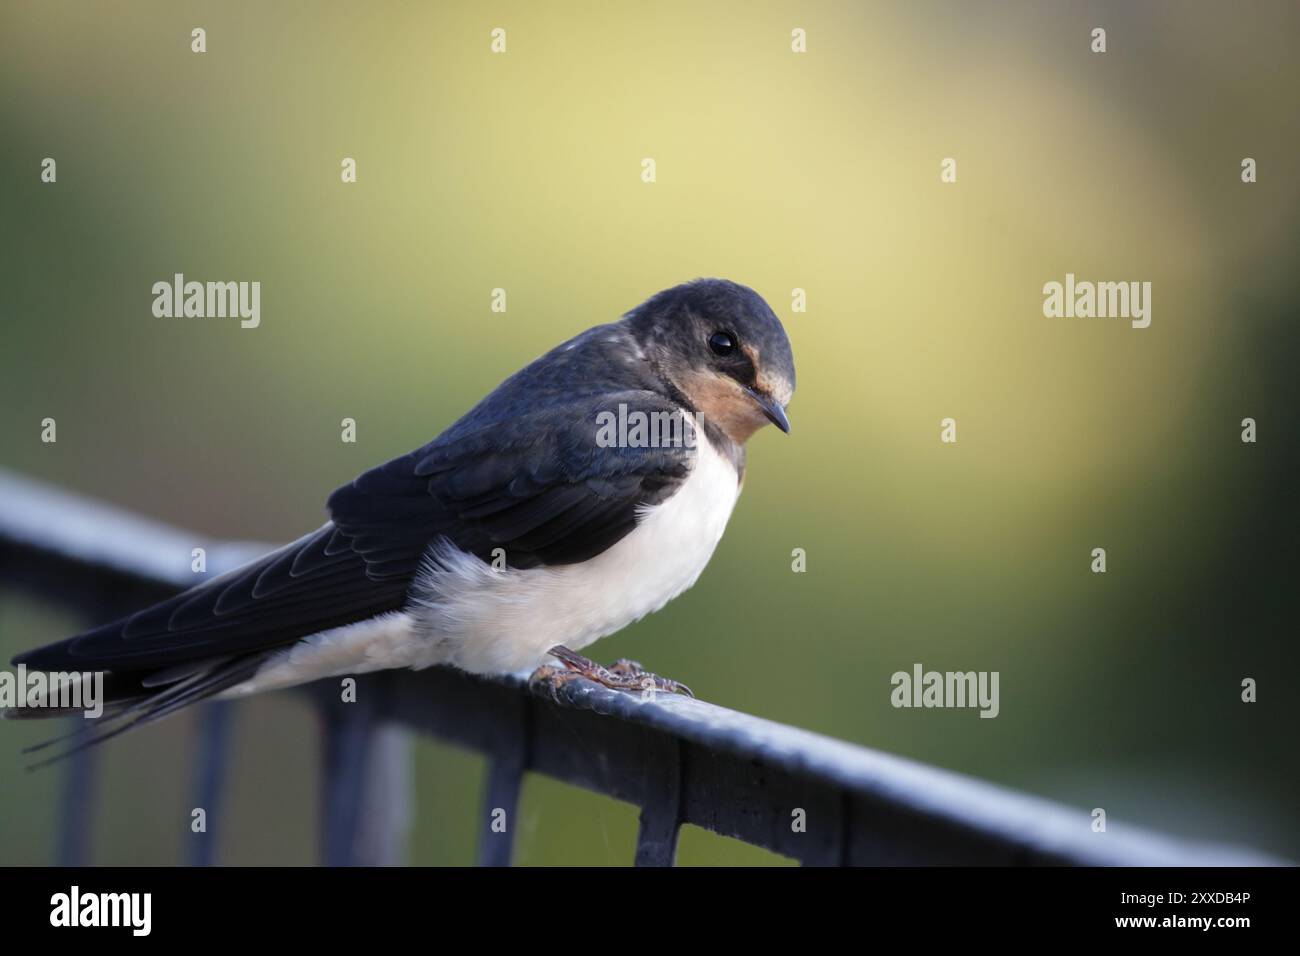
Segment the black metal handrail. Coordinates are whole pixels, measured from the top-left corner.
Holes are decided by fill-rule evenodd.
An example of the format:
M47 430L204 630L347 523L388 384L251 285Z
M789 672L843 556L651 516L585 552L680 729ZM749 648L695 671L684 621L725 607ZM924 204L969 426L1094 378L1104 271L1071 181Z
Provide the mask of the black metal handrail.
M681 824L690 823L814 865L905 864L1261 865L1282 862L1251 850L1182 840L1114 822L1094 833L1090 813L690 698L660 694L649 700L578 679L563 685L556 701L531 695L522 677L481 678L442 667L419 672L395 671L359 676L356 703L341 703L337 681L310 687L323 721L322 861L328 864L390 864L402 861L411 813L409 731L428 734L488 755L489 773L480 825L479 861L487 866L510 863L522 777L539 773L638 805L642 809L634 861L639 865L672 865ZM214 542L0 470L0 566L7 584L26 587L97 616L119 615L196 583L190 564L192 547L206 547L208 573L217 574L267 550L263 545ZM196 763L196 805L208 808L209 831L197 841L192 863L214 862L217 813L231 730L229 701L204 705ZM74 755L68 769L59 860L71 864L87 862L88 825L94 794L94 750ZM504 810L505 829L491 826Z

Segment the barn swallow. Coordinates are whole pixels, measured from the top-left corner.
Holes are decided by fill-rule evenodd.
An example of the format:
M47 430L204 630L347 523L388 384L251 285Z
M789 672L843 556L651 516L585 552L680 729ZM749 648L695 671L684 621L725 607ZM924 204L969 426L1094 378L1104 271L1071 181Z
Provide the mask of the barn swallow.
M788 433L787 407L796 383L791 347L781 322L757 292L729 281L708 278L661 291L614 322L590 328L516 372L431 443L362 474L330 495L325 526L264 557L115 622L20 655L13 662L38 671L105 672L104 690L114 723L97 740L160 718L207 697L231 697L372 670L449 665L479 674L534 672L535 682L558 681L580 674L615 688L689 691L626 660L604 668L577 651L662 607L696 582L718 543L741 490L747 439L768 422ZM677 442L619 429L599 433L613 414L621 421L686 422Z

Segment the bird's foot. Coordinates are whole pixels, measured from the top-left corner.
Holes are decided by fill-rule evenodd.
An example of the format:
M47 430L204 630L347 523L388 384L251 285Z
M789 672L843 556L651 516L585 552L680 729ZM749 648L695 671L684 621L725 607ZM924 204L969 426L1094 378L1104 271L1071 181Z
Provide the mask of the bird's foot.
M530 676L528 680L528 688L535 694L548 697L556 702L560 702L560 689L565 685L579 678L579 674L561 667L545 664L538 667Z
M566 670L561 670L549 665L543 665L530 677L529 684L535 690L544 685L554 698L559 687L580 675L612 689L630 691L676 693L691 697L695 696L687 685L647 672L638 662L622 659L607 667L593 661L561 645L551 648L548 653L562 662Z

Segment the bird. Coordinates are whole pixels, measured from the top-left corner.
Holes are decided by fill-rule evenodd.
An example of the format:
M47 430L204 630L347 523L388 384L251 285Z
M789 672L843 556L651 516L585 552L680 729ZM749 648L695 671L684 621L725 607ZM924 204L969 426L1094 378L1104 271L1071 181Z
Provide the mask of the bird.
M606 668L578 652L661 607L695 583L718 545L744 483L747 440L769 422L787 434L796 370L783 323L757 292L727 279L696 279L659 292L615 320L579 333L513 374L431 442L362 474L327 497L328 521L318 529L258 559L116 621L18 655L13 662L41 672L103 673L106 710L87 746L209 698L234 698L322 679L385 669L445 665L483 675L532 672L531 685L555 688L581 675L617 690L654 689L690 695L690 688L624 659ZM35 708L19 716L44 716L52 711ZM675 425L655 432L645 422Z

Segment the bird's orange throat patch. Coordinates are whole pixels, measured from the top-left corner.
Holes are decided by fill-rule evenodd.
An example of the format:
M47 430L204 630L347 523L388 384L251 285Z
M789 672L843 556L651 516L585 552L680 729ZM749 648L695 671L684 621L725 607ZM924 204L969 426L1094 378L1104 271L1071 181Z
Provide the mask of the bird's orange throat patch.
M717 427L733 442L742 445L760 428L769 422L767 417L754 401L733 379L706 372L692 374L683 385L683 391L695 406L700 416Z

